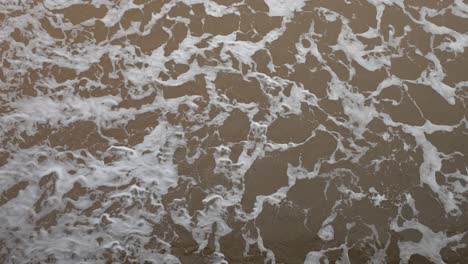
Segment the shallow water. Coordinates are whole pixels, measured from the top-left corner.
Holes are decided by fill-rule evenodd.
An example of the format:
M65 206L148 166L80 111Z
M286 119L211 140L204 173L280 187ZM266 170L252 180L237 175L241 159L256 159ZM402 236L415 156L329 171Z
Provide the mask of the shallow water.
M212 263L466 263L468 259L468 120L468 57L464 48L468 45L468 6L466 1L370 0L343 1L317 0L0 0L0 259L0 263Z

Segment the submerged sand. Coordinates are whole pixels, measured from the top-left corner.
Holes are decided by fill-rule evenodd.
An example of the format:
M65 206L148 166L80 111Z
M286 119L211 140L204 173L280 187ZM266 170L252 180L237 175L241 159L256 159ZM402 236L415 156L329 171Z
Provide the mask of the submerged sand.
M468 55L468 5L463 1L370 0L342 1L318 0L90 0L82 1L52 0L0 1L0 263L458 263L468 261L468 122Z

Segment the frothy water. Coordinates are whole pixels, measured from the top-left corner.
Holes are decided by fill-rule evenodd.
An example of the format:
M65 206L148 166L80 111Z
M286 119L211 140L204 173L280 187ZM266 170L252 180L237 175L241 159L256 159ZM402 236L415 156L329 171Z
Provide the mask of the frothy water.
M468 5L463 1L367 0L346 1L266 0L43 0L0 0L0 49L2 67L0 71L0 263L448 263L464 263L468 260L467 173L468 156L467 87Z

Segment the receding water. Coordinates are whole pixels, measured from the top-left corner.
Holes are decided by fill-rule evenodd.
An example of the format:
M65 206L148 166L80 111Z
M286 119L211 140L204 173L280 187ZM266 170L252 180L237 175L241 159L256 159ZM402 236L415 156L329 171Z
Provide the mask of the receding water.
M0 263L417 263L468 263L468 54L468 3L462 0L342 0L0 0Z

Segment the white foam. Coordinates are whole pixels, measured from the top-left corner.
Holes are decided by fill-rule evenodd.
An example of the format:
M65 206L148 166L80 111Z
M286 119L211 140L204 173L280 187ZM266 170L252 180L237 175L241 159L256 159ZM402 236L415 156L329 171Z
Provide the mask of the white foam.
M328 226L323 227L319 230L318 235L322 240L327 241L333 240L334 236L334 230L332 226L330 225L326 225Z
M269 9L269 15L272 16L277 16L290 17L292 16L294 12L299 12L305 5L305 1L303 0L265 0L265 3L268 5Z

